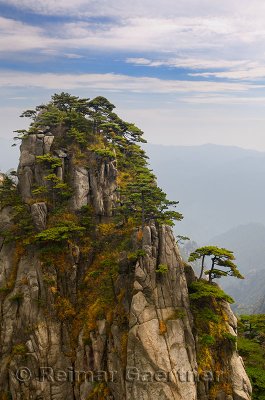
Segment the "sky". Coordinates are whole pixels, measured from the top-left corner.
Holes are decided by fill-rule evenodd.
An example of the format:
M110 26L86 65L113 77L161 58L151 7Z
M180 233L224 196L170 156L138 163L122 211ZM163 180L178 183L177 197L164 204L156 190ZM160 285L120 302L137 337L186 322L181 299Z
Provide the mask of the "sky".
M265 151L265 2L261 0L147 0L37 0L0 0L0 140L1 148L0 169L12 163L17 156L17 149L9 149L13 130L25 128L29 121L18 118L22 111L48 101L52 93L64 91L83 97L105 96L116 105L118 114L123 118L138 125L145 133L146 139L151 143L171 145L200 145L206 143L230 145Z

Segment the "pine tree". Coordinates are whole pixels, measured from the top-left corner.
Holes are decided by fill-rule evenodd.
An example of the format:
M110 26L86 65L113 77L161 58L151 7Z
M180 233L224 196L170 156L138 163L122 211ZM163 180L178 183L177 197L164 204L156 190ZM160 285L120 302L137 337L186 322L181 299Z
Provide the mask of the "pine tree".
M223 276L232 276L240 279L244 279L244 278L239 271L237 266L234 262L235 258L233 252L224 248L220 248L215 246L207 246L196 249L193 253L190 254L189 261L193 262L197 260L201 260L201 268L200 279L202 278L203 274L208 275L210 284L215 278L220 278ZM210 268L207 270L205 270L206 266L205 264L208 257L210 260Z
M183 218L181 214L173 210L172 208L177 206L178 202L168 200L165 193L156 184L155 176L148 170L144 168L137 168L136 173L133 180L127 184L125 188L121 192L121 211L126 217L133 216L137 221L141 221L142 229L146 223L152 220L169 225L173 225L173 220L180 220Z
M137 144L146 142L143 136L143 132L134 124L123 120L114 112L115 106L101 95L91 100L87 98L80 98L64 92L53 95L49 103L38 106L33 110L26 110L21 117L29 117L33 120L28 131L23 131L20 139L29 134L37 132L41 129L44 133L60 127L60 137L56 139L64 146L74 144L80 148L84 154L89 151L93 151L99 157L111 158L116 157L119 171L127 177L120 183L120 190L121 200L116 209L116 214L127 220L130 216L143 227L150 219L162 223L172 225L174 220L182 220L182 215L174 209L178 202L168 200L165 193L157 186L156 178L150 169L147 162L148 158L143 149ZM66 184L58 181L55 168L45 178L50 182L55 204L55 190L62 194L70 194ZM38 157L38 161L48 161L42 157Z

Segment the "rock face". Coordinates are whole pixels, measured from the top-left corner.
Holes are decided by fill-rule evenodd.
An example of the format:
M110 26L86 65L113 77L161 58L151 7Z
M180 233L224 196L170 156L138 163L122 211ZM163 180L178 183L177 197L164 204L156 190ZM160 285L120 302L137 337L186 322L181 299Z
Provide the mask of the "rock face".
M137 265L135 271L134 294L132 298L130 313L130 327L128 339L128 353L127 364L129 368L129 377L139 374L139 379L128 381L126 385L127 398L138 399L196 399L196 385L192 382L181 383L179 378L183 371L191 372L196 370L196 357L195 344L192 332L192 319L189 308L187 287L183 267L171 231L168 227L162 227L158 232L155 226L145 227L143 239L143 246L147 255ZM168 266L168 272L164 275L155 273L159 264L164 264ZM182 318L178 317L178 312L181 312Z
M45 202L38 202L40 203L36 203L32 204L31 208L31 212L33 220L37 230L40 231L44 230L46 228L47 216L47 207Z
M72 177L72 184L74 191L72 202L74 210L79 210L82 206L91 205L96 215L106 217L111 216L117 196L116 192L117 188L116 180L117 176L116 162L108 159L101 160L96 155L91 152L86 168L82 166L74 165L69 155L60 149L53 149L54 135L32 134L23 140L21 147L21 153L18 171L19 183L20 192L23 200L27 202L32 198L32 191L35 186L47 186L44 177L43 165L37 162L36 156L41 156L49 154L54 150L53 156L61 160L62 166L57 168L56 174L59 179L63 181L66 174Z
M43 263L35 247L31 245L26 251L13 243L0 242L1 329L0 334L0 399L25 400L86 400L90 399L139 400L249 400L251 396L251 387L242 362L236 351L231 351L226 361L227 368L231 374L231 391L227 393L219 391L212 397L209 381L199 381L197 370L197 342L188 294L185 271L170 227L149 223L141 233L141 257L129 264L124 260L120 262L120 274L112 286L118 303L110 319L98 317L88 334L82 326L82 308L74 326L67 317L58 319L55 309L59 294L73 303L77 302L77 286L91 264L91 257L75 246L67 245L71 255L68 261L70 266L67 270L59 269L53 274L43 268ZM32 134L22 142L20 163L18 168L19 188L22 199L29 204L34 224L38 233L46 229L50 205L34 198L32 191L37 186L45 186L45 172L35 157L50 154L62 161L56 176L63 182L70 181L73 192L68 206L75 212L79 212L83 206L90 206L99 222L106 222L112 215L117 196L117 170L115 161L92 154L86 166L74 164L72 155L54 145L54 135ZM222 307L227 316L227 324L231 334L236 334L236 319L225 302ZM1 211L0 222L3 226L12 225L10 210L6 208ZM67 304L64 308L65 315L71 315L72 309ZM166 265L166 271L159 273L161 265ZM189 281L195 278L190 270Z
M101 161L94 155L90 153L90 159L87 168L81 167L73 167L72 170L74 193L73 200L73 208L76 210L80 210L84 206L88 205L92 206L96 215L104 217L108 217L112 216L114 206L117 199L117 186L116 182L117 174L116 163L113 161Z

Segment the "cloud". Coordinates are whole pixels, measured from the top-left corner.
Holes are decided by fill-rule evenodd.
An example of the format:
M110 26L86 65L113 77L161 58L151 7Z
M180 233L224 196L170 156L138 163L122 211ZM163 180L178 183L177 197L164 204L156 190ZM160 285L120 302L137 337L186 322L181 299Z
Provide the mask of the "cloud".
M57 0L56 2L53 0L7 0L0 0L0 4L5 4L12 5L20 9L27 10L37 13L47 15L78 15L82 14L96 16L118 16L145 15L158 14L162 15L175 13L181 10L185 12L187 8L183 0L179 0L177 4L174 0L156 0L156 2L149 0L135 0L132 2L128 2L124 0L74 0ZM190 0L192 5L196 4L196 0Z
M72 53L66 53L63 55L67 58L72 59L80 59L85 57L83 56L78 54Z
M182 16L188 17L196 15L197 16L237 16L244 18L248 21L251 19L264 20L265 8L264 3L259 0L252 0L250 3L249 0L224 0L220 2L209 0L177 0L136 0L129 2L125 0L52 0L0 0L0 4L11 5L23 10L29 10L36 13L47 15L63 15L86 16L107 16L127 18L143 16L146 17L152 17L160 15L161 17Z
M215 95L208 95L207 96L203 95L195 95L191 97L186 96L183 100L183 102L191 104L196 104L200 105L204 104L213 105L223 105L227 106L232 105L244 105L248 106L250 105L261 106L265 107L265 96L255 96L257 97L250 96L244 97L246 96L220 95L221 94Z
M243 20L219 17L167 17L158 17L132 17L124 19L115 19L107 23L97 20L88 22L77 20L68 23L58 22L50 24L37 27L7 18L0 18L0 29L1 33L0 48L2 52L14 52L32 49L75 49L72 53L76 53L76 49L117 50L128 52L169 52L176 53L180 51L195 51L199 52L207 50L213 52L216 59L224 60L228 57L222 58L230 47L242 45L246 47L258 40L264 48L264 30L251 25L248 29ZM169 62L174 66L174 60L178 63L179 59L170 58ZM203 58L195 56L200 65ZM253 52L253 45L247 52ZM188 57L192 61L193 57Z
M120 52L127 63L145 66L189 69L194 71L196 77L239 80L264 78L265 32L259 16L255 22L250 14L248 19L244 18L240 13L228 15L223 10L218 17L214 15L192 15L176 16L174 12L169 18L163 15L147 16L145 12L139 17L129 13L111 20L83 20L76 18L70 22L65 23L59 19L54 22L44 23L40 26L35 26L8 18L0 17L0 56L7 59L14 56L25 59L25 55L36 60L58 57L77 59L83 57L84 51L100 51L111 55L111 52ZM20 3L12 0L11 4L32 9L40 9L47 12L67 7L79 9L83 7L99 7L106 5L106 16L110 7L103 1L92 1L79 0L75 3L71 1L36 1L24 0ZM111 5L116 9L120 9L126 4L121 1ZM145 56L146 52L155 54L153 58ZM205 0L204 4L211 10L210 3ZM149 2L143 1L142 8L147 6ZM133 53L139 54L139 57L129 57ZM265 8L261 7L261 14L265 14ZM239 54L244 54L244 58L240 60ZM167 0L169 8L173 5ZM253 67L253 61L259 64ZM158 2L161 9L163 3ZM187 4L183 10L188 10ZM235 5L235 0L230 3Z
M28 10L32 11L36 13L47 15L67 14L70 12L79 13L80 8L84 7L94 7L93 2L95 6L95 1L83 0L77 0L73 1L69 0L57 0L56 2L53 0L37 0L39 1L31 0L8 0L8 2L4 0L0 0L0 4L5 4L12 5L20 9Z
M50 53L50 56L56 50L64 51L67 49L74 49L69 53L76 53L76 49L93 49L105 51L116 50L129 52L134 51L177 51L178 49L193 48L208 48L216 45L213 42L210 46L202 36L207 37L210 33L206 31L202 34L199 20L192 21L188 20L153 18L135 18L124 21L116 21L108 24L96 22L95 23L78 21L69 23L61 23L53 24L52 30L50 25L39 27L33 26L8 18L1 17L0 20L0 51L8 54L14 52L40 49ZM198 40L194 42L194 35L197 35ZM185 32L188 28L189 33Z
M226 79L235 80L256 80L265 78L265 66L258 63L249 63L245 65L245 68L238 68L233 70L227 71L212 72L194 73L190 73L190 76L199 77L209 78L210 77Z
M46 35L42 28L37 27L33 26L8 18L0 17L0 53L8 52L6 53L31 50L47 48L53 44L53 40Z
M154 60L143 58L127 58L125 62L135 65L155 67L165 66L175 68L182 68L195 70L214 69L226 69L233 68L244 65L249 61L245 60L224 60L220 59L214 60L215 59L186 58L171 58L167 60Z
M65 74L43 73L30 73L7 71L3 71L0 76L0 86L5 87L38 87L48 89L55 89L70 90L76 88L86 88L111 91L128 91L136 93L190 93L194 92L207 93L220 93L218 92L231 93L236 92L238 93L247 91L254 88L262 88L265 86L259 85L250 85L246 83L212 82L199 81L165 80L156 78L144 77L134 77L126 75L109 73L105 74Z
M127 52L142 52L146 51L161 52L176 52L180 50L190 49L210 49L219 48L223 42L223 35L219 32L231 33L232 27L220 28L221 24L230 25L226 22L216 20L216 24L211 23L210 19L194 18L161 18L139 17L135 18L128 18L124 20L116 20L107 24L96 22L94 23L81 21L66 23L53 29L56 37L55 45L76 48L91 48L105 50L119 50Z

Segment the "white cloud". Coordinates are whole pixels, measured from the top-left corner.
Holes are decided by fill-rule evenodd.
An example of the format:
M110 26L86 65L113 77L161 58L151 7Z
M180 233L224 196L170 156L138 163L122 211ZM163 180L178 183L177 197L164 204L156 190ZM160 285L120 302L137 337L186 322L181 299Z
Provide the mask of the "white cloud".
M117 18L107 23L94 20L89 22L75 18L74 22L64 23L57 22L50 25L34 26L7 18L0 17L0 58L17 57L23 57L23 52L32 53L32 57L37 61L40 56L47 57L82 58L84 51L92 50L108 52L118 51L124 54L136 53L142 57L127 57L128 63L153 67L161 67L180 68L205 71L196 76L206 78L234 79L243 80L265 78L265 31L264 27L265 5L261 7L255 19L249 7L246 5L249 15L245 15L240 7L237 13L227 13L225 7L221 7L218 17L215 11L208 1L202 1L208 13L203 15L199 12L196 1L192 0L194 9L190 8L181 1L184 10L177 16L175 11L169 18L163 11L160 16L147 13L146 7L152 3L146 0L139 6L143 11L141 17L137 16L132 10L126 14L125 2L120 0L110 6L109 2L81 0L75 2L67 0L54 2L50 0L44 1L23 0L22 2L11 0L11 4L45 13L55 13L59 10L79 10L83 7L90 8L97 7L98 12L108 16L113 10L117 11ZM156 10L163 9L162 2L158 1L154 6ZM173 6L173 0L166 0L168 8L167 13ZM154 58L145 58L145 52L157 54ZM234 5L239 3L235 0L231 0L231 7L235 12ZM105 12L102 5L106 6ZM245 55L241 60L240 55ZM131 9L129 4L127 11ZM118 10L123 10L124 14Z
M39 87L49 89L55 89L70 90L76 88L88 88L101 90L118 91L128 91L138 93L190 93L194 92L207 93L214 93L225 92L223 93L245 92L251 89L263 88L265 86L259 85L250 85L246 83L213 82L197 81L168 80L146 77L134 77L126 75L107 73L109 74L72 74L38 73L30 73L3 71L0 76L0 86L5 87Z
M215 105L223 105L227 106L232 105L245 105L249 106L250 105L261 106L265 107L265 96L255 96L257 97L249 96L246 97L242 96L219 95L221 94L215 95L211 95L207 94L207 96L203 95L194 95L191 97L186 96L183 100L183 102L193 104L204 105L202 104Z
M203 49L213 49L218 48L219 52L223 41L223 34L220 34L218 26L219 22L224 22L216 20L216 26L210 19L194 18L164 18L158 17L154 18L140 17L117 21L107 24L103 24L87 22L83 22L67 23L55 30L57 45L75 48L92 48L104 50L120 50L128 52L135 51L139 52L143 51L164 52L176 52L180 50ZM229 34L231 29L226 27L225 32Z
M12 52L34 49L86 49L91 48L105 50L120 50L128 52L134 51L141 52L145 51L178 53L180 51L188 51L195 50L200 53L205 50L213 52L214 58L224 60L228 57L226 53L230 51L233 46L245 46L248 54L253 53L253 46L247 47L253 42L263 46L265 54L264 35L264 29L258 28L251 21L247 23L238 18L208 17L172 17L168 18L158 17L137 17L117 20L107 23L77 21L69 23L54 23L52 27L42 24L41 28L22 23L11 19L0 18L0 28L1 34L0 47L1 51ZM195 56L200 65L203 58ZM174 57L169 60L174 67ZM191 60L195 57L187 57Z
M53 40L49 38L41 28L33 26L17 21L8 18L0 17L0 51L1 53L5 52L10 53L19 51L23 51L46 48L53 44Z
M212 59L188 58L181 57L183 58L170 58L167 60L155 60L143 58L127 58L125 62L135 65L155 67L165 66L169 67L180 68L185 68L194 70L197 69L225 69L238 67L246 64L249 62L246 60L224 60L220 59L216 60ZM207 75L203 73L202 76Z
M254 80L261 79L265 78L265 65L260 65L257 63L250 63L245 65L245 68L238 68L233 70L227 71L211 72L195 73L191 73L190 76L209 78L210 77L221 78L237 80Z
M66 53L63 55L67 58L72 59L80 59L84 57L85 56L78 55L80 54L70 53Z

